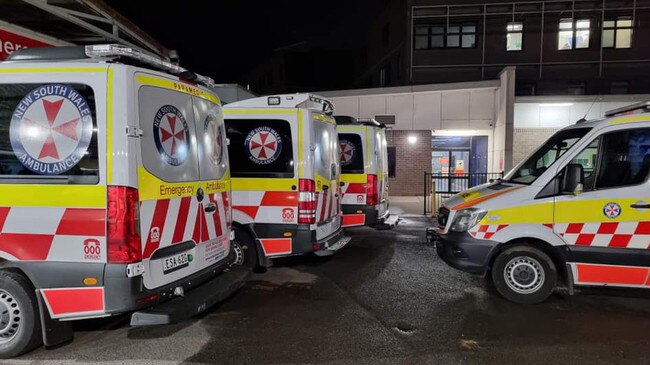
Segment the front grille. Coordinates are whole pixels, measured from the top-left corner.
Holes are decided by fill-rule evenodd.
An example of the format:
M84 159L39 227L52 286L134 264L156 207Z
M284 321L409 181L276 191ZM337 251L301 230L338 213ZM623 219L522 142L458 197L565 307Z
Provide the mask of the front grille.
M438 212L437 218L439 226L442 228L446 227L448 220L450 211L449 210L449 209L443 206L442 208L441 206Z

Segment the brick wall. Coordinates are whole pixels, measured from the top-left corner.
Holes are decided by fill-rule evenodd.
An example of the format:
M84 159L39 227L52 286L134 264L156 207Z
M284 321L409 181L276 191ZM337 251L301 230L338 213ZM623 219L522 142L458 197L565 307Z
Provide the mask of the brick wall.
M389 178L389 195L394 196L421 196L423 192L423 172L431 172L431 130L414 131L390 130L386 132L388 147L396 147L396 178ZM407 139L411 135L417 136L417 142L414 144L410 144Z
M514 131L513 156L513 163L515 165L522 161L533 151L548 139L554 133L559 129L553 128L515 128Z

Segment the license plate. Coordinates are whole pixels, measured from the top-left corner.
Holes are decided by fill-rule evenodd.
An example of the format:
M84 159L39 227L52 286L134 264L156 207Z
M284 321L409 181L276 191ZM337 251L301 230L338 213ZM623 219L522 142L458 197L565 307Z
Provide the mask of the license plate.
M180 269L189 265L189 260L188 253L184 252L186 253L181 253L173 256L167 257L162 260L163 269L163 273L166 274L174 271Z

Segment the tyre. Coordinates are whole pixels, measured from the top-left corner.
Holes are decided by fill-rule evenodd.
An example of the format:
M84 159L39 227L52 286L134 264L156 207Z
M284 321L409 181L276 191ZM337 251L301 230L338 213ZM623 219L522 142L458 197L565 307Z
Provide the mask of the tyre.
M233 261L233 265L244 266L254 270L257 266L258 259L254 240L244 231L240 229L235 229L235 239L230 243L236 259Z
M507 299L520 304L534 304L542 302L550 296L557 283L557 270L551 258L541 250L525 245L518 245L507 249L500 253L495 260L491 272L492 282L500 294Z
M0 358L9 358L17 356L33 349L40 345L42 341L41 325L37 303L33 288L26 278L13 272L5 271L0 271Z

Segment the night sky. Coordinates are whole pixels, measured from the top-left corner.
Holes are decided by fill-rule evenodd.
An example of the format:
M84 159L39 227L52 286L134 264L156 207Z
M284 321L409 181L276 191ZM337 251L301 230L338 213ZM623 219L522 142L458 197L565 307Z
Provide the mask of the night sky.
M170 49L176 49L180 55L181 66L202 74L213 77L217 83L238 82L243 74L270 55L273 49L303 41L333 49L347 49L353 47L362 47L366 40L368 27L386 0L380 0L268 1L244 1L228 0L208 1L190 0L167 2L120 0L104 0L111 6Z

